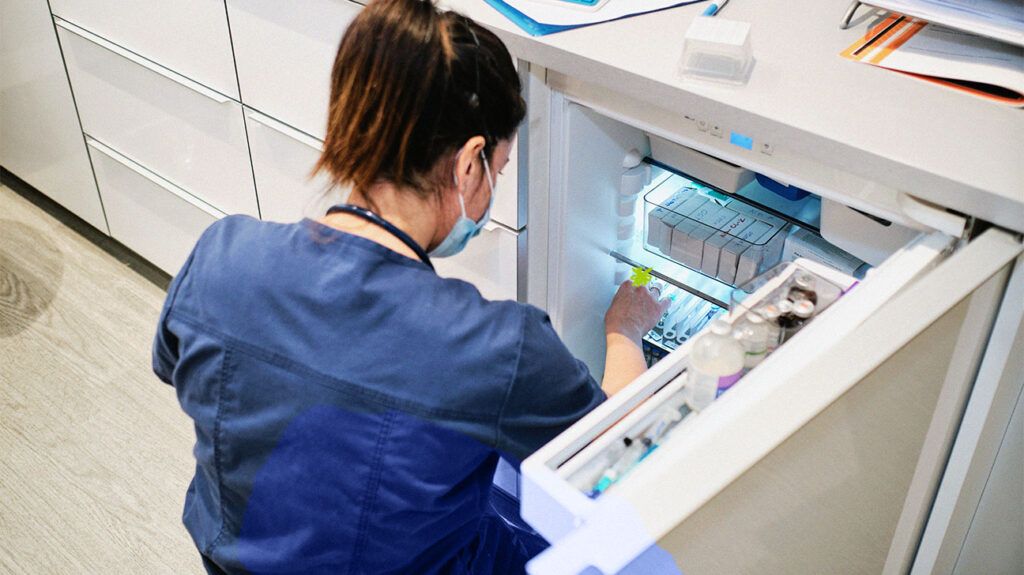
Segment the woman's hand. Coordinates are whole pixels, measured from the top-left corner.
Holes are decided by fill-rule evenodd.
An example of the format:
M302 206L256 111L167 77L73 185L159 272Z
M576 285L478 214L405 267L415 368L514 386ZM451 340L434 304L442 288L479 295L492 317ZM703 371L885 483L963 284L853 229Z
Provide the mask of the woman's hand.
M627 280L620 285L605 316L605 329L606 335L619 334L634 342L639 342L643 336L654 326L667 309L670 303L668 299L658 301L653 293L646 287L637 287L632 285L631 281Z

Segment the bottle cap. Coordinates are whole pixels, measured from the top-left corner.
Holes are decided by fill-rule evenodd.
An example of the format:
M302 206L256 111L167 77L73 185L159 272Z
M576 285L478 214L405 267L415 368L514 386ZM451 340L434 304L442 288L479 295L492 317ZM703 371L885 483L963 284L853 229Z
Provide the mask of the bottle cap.
M716 319L710 324L711 332L717 335L729 335L732 331L732 326L726 321L722 319Z
M773 320L777 318L781 315L779 308L773 304L767 304L759 309L760 314L767 320Z
M780 315L784 315L793 311L793 303L786 299L781 299L777 304L777 308L779 311ZM805 299L801 301L806 301Z
M808 318L813 315L815 308L814 304L810 301L802 298L793 304L793 313L800 318Z
M795 281L796 286L808 290L813 291L815 284L814 277L807 273L803 273L796 276Z

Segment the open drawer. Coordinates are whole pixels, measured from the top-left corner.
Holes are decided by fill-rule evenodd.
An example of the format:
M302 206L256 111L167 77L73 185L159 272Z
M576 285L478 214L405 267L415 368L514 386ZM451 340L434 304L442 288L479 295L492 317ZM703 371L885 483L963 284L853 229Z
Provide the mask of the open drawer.
M644 429L683 386L692 342L685 342L624 389L522 463L522 516L553 544L529 564L531 574L577 574L592 566L604 573L869 573L896 572L913 555L997 315L1011 270L1023 251L1020 239L993 227L966 241L940 231L924 229L708 407L685 415L659 444L608 489L598 494L575 481L577 471L609 461L611 449ZM615 285L616 264L608 254L623 249L613 208L621 178L625 182L622 157L632 149L648 155L643 131L568 102L563 109L567 175L557 193L567 213L554 213L558 273L549 279L550 309L571 350L595 327Z

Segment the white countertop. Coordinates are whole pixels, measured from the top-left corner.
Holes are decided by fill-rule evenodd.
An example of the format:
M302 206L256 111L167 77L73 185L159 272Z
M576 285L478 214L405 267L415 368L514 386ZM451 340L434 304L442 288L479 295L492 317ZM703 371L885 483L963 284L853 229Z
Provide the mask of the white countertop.
M705 2L535 38L530 37L482 0L449 0L443 4L468 15L496 31L519 58L680 115L699 109L732 109L767 123L774 138L817 160L842 165L844 169L922 198L1024 232L1024 110L986 101L884 69L844 59L838 54L866 32L878 14L861 7L850 30L837 28L848 0L793 0L785 2L734 0L723 11L721 17L752 23L751 40L756 63L747 86L737 88L682 81L676 71L684 34L692 19L705 9Z

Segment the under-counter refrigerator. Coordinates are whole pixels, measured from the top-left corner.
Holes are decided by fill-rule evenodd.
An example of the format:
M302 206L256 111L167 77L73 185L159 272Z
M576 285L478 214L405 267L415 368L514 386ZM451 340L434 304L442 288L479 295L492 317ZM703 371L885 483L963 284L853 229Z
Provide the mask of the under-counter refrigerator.
M672 133L582 89L582 95L550 95L548 231L544 304L568 346L600 377L604 353L603 315L617 286L635 267L647 268L682 312L644 340L651 367L638 379L526 460L522 466L522 515L553 545L528 566L534 575L618 572L655 547L686 575L730 573L905 573L926 560L924 546L940 547L951 517L964 514L963 477L1000 396L1020 389L1024 290L1024 260L1020 235L900 194L886 194L886 187L794 157L742 129L698 118L679 118ZM704 410L692 411L680 402L693 340L714 316L725 317L738 285L807 251L836 273L841 295ZM630 442L660 423L658 443L609 485L605 471L622 458ZM723 150L736 149L726 162L701 142L716 131ZM693 204L730 212L709 221ZM749 216L742 229L725 230L742 215Z

